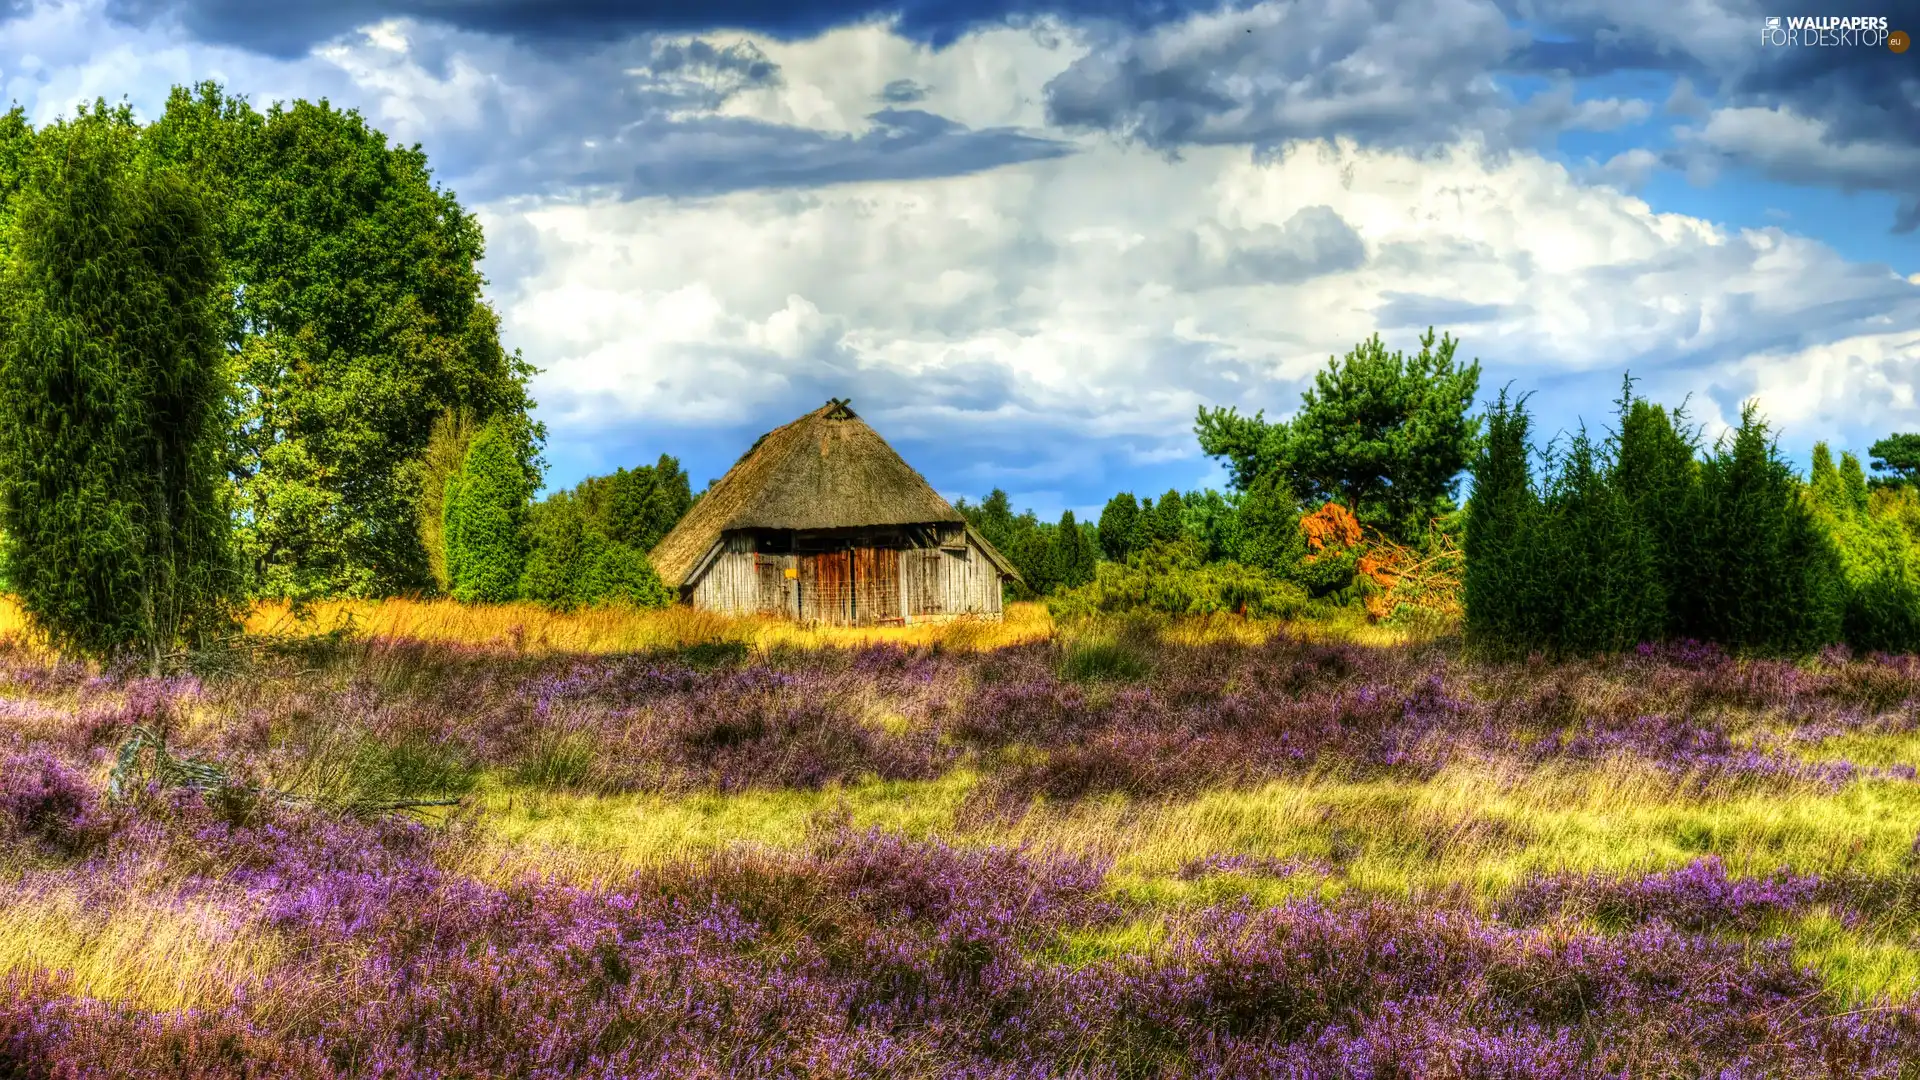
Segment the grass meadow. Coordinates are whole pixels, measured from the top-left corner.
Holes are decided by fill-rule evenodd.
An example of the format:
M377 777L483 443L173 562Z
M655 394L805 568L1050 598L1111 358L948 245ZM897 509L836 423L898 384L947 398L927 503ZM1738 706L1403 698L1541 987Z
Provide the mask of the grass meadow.
M0 1077L1620 1077L1920 1076L1920 659L1831 653L1801 661L1743 660L1687 643L1564 663L1475 660L1445 633L1331 620L1280 626L1229 619L1053 625L1039 605L1013 605L1006 621L883 630L826 630L676 612L576 614L396 601L255 612L248 647L193 674L156 679L62 663L36 649L12 608L0 616ZM169 786L157 764L109 799L115 752L136 729L164 735L168 755L218 765L232 781L209 795ZM446 804L375 812L408 799Z

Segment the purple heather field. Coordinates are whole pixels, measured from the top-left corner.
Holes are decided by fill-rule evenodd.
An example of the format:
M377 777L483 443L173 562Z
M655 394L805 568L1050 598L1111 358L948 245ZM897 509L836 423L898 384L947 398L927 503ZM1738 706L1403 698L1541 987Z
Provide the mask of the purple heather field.
M1920 1077L1920 782L1920 660L1832 653L1806 662L1738 661L1710 648L1673 646L1587 662L1486 664L1439 645L1378 648L1293 641L1197 646L1137 637L1096 645L1059 641L982 651L882 647L579 658L376 641L289 647L212 675L153 680L54 664L22 651L0 659L0 1078L199 1077ZM110 798L116 751L136 729L166 735L168 756L223 768L229 782L199 791L152 767ZM653 838L646 858L602 858L634 837L560 830L569 813L632 823ZM724 820L741 819L723 839L673 838L694 811ZM458 795L462 805L383 813L387 802Z

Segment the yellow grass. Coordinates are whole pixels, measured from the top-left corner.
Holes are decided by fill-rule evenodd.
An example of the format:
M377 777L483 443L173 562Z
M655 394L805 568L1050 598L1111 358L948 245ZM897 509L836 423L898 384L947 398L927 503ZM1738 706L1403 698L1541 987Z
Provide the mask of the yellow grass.
M0 643L9 639L24 640L30 635L30 627L25 614L13 598L4 594L0 594Z
M501 648L536 653L615 653L716 642L740 642L760 651L781 645L804 648L859 646L877 642L982 649L1048 639L1054 627L1043 603L1009 604L1004 621L965 619L906 627L813 627L771 618L736 618L679 607L660 610L599 609L559 614L534 605L465 605L449 600L394 599L377 601L332 601L315 604L305 619L296 619L286 604L263 604L250 615L246 629L256 634L323 633L347 628L370 636Z
M251 931L232 911L200 900L180 899L161 901L135 895L89 911L73 893L53 889L10 896L0 911L0 975L16 973L32 977L52 972L70 978L73 992L85 996L128 1003L155 1010L173 1010L222 1004L231 999L234 990L254 984L280 956L271 937Z
M1735 875L1855 869L1879 874L1898 871L1920 816L1920 789L1897 782L1861 781L1839 791L1675 793L1671 779L1651 769L1614 764L1510 773L1482 765L1454 767L1427 781L1398 778L1356 781L1328 774L1168 801L1135 801L1115 796L1056 806L1037 804L1009 821L971 825L959 811L978 778L962 771L927 783L867 783L824 792L786 791L688 797L561 795L511 787L491 787L479 807L485 841L459 870L496 880L532 873L585 884L612 881L643 867L706 855L737 845L793 850L802 846L815 822L836 820L966 844L1007 844L1112 859L1108 888L1161 912L1124 934L1131 940L1164 915L1244 896L1268 904L1304 892L1364 891L1401 897L1418 888L1462 887L1488 904L1533 873L1563 871L1632 874L1677 867L1704 855L1718 855ZM1902 930L1891 940L1872 928L1849 929L1814 911L1796 950L1849 999L1920 991L1920 954ZM1332 877L1310 872L1277 879L1231 873L1181 881L1179 869L1206 856L1228 854L1323 860L1343 867Z
M348 630L375 637L463 645L532 653L616 653L717 642L740 642L752 649L854 647L877 643L983 650L1102 631L1104 623L1072 628L1056 627L1043 602L1011 602L1002 621L964 618L909 627L825 627L769 618L737 618L679 607L662 610L599 609L560 614L531 604L465 605L448 599L322 600L297 617L286 602L258 604L245 619L245 630L254 635L313 635ZM1230 615L1160 619L1156 636L1181 644L1260 644L1282 633L1311 640L1389 647L1427 640L1433 631L1371 621L1355 609L1286 623L1253 621ZM31 624L14 599L0 594L0 642L35 648Z

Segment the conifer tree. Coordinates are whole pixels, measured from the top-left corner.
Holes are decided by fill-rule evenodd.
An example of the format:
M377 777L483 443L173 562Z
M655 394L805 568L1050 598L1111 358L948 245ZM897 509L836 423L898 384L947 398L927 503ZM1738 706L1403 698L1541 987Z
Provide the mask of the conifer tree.
M233 567L229 560L227 513L218 494L226 383L218 244L202 193L181 175L151 161L127 107L109 111L101 104L36 133L8 214L0 273L0 530L7 534L5 576L34 622L61 649L101 656L142 656L154 666L181 644L203 644L232 627Z
M1098 557L1087 534L1077 522L1072 511L1066 510L1053 531L1052 558L1054 563L1052 576L1055 588L1075 588L1090 582L1094 576Z
M1901 652L1920 650L1920 549L1896 517L1873 513L1873 502L1864 470L1855 455L1844 453L1837 468L1827 446L1823 443L1815 445L1809 483L1814 512L1838 551L1844 595L1843 638L1856 649Z
M1108 560L1122 563L1143 546L1140 505L1131 492L1122 492L1112 497L1105 506L1098 523L1099 535L1103 552Z
M1801 486L1780 456L1753 404L1747 404L1731 443L1724 443L1703 463L1699 572L1703 577L1697 637L1751 650L1784 653L1810 651L1840 639L1844 603L1838 558L1831 541L1813 518L1810 501L1802 498Z
M1541 509L1541 541L1532 549L1546 557L1536 560L1548 589L1552 617L1544 621L1545 644L1559 652L1584 653L1618 651L1661 636L1666 616L1665 599L1648 533L1640 527L1633 508L1610 478L1585 430L1579 431L1559 461Z
M1504 388L1485 416L1487 438L1473 469L1473 490L1468 504L1464 545L1463 597L1466 634L1478 644L1500 650L1537 642L1542 628L1533 610L1539 564L1533 545L1538 541L1539 502L1532 483L1530 463L1530 421L1524 397L1510 401Z
M526 514L531 492L517 444L504 424L490 421L475 435L459 472L448 481L445 504L446 563L453 597L462 602L503 603L517 598L527 556Z
M1647 535L1666 612L1661 631L1669 637L1698 631L1699 592L1704 585L1699 573L1696 536L1700 515L1699 471L1696 463L1697 435L1686 429L1684 408L1668 411L1635 396L1628 376L1619 403L1619 427L1613 436L1611 481L1632 508L1640 529Z
M1149 509L1143 512L1143 530L1147 544L1163 544L1176 542L1186 536L1184 520L1185 512L1184 501L1178 490L1169 490L1157 500L1153 501Z
M1298 503L1277 474L1269 474L1257 479L1243 495L1240 501L1236 559L1239 563L1282 577L1290 576L1306 552L1305 540L1300 528L1300 512Z

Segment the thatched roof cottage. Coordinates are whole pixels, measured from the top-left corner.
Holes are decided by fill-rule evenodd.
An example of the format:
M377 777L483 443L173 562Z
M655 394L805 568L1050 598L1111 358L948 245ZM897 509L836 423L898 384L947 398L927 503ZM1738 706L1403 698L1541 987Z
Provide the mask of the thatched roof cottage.
M696 503L650 555L662 580L695 608L738 614L760 613L835 624L908 624L968 616L1001 617L1003 580L1018 577L1010 563L843 401L836 400L764 435Z

